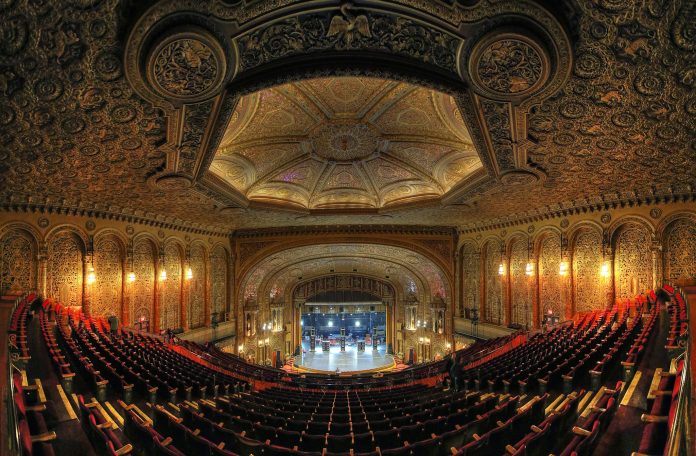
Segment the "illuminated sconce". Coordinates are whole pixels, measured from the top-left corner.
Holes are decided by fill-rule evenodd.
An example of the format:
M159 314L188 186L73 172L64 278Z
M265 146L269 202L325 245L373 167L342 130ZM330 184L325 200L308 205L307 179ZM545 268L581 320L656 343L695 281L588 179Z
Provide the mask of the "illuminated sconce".
M608 278L610 274L610 266L608 261L603 261L600 272L601 277L606 278Z
M161 281L165 281L167 278L167 274L165 269L162 269L159 276L159 280Z
M559 268L559 275L562 276L566 276L568 273L569 267L568 262L564 260L565 261L561 261Z
M505 270L504 265L505 264L501 263L500 262L498 270L498 274L502 276L503 275L505 274Z
M421 345L424 341L424 338L423 337L419 337L419 342Z
M258 340L258 345L259 347L263 347L263 340Z
M91 285L91 284L95 283L96 279L95 271L93 266L90 265L87 276L87 283Z
M127 277L127 281L130 283L134 282L136 279L135 273L131 271L131 272L128 273Z
M534 272L533 265L531 262L526 263L525 274L529 276L533 275Z
M241 343L238 347L238 353L242 353L244 350L244 345L242 344Z
M269 343L270 339L268 338L266 338L265 341L265 345L269 345Z
M193 278L193 273L191 267L187 267L185 275L186 280L189 280Z

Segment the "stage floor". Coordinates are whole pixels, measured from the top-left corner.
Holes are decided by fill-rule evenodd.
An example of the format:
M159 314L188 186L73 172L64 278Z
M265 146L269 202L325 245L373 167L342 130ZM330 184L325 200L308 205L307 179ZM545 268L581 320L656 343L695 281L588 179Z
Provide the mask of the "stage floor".
M385 370L394 367L394 360L392 355L386 354L386 346L382 344L378 346L378 350L372 350L372 346L366 347L365 352L358 352L356 345L346 345L346 352L341 352L339 346L332 346L329 352L322 352L320 345L314 353L309 351L309 341L303 341L302 346L304 351L303 355L295 358L295 365L299 368L304 368L310 371L318 371L335 373L338 368L341 373L360 371Z

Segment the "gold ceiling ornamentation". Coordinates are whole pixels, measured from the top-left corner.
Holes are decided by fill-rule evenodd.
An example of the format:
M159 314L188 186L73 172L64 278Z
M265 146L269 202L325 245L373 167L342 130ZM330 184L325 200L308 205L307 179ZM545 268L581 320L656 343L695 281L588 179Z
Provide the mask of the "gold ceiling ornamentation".
M451 97L442 93L408 84L373 78L342 77L309 80L268 89L242 98L211 166L211 172L251 200L311 209L334 208L380 208L406 202L435 200L481 168L481 163L473 148L466 128Z

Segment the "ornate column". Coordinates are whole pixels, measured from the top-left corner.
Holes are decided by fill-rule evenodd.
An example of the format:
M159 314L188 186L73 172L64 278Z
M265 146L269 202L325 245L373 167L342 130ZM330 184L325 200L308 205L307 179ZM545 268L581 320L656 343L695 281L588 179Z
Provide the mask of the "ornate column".
M235 267L235 257L234 253L230 253L228 258L227 281L227 301L225 307L225 312L230 316L227 318L233 318L238 319L237 317L234 301L234 284L235 273L234 275Z
M40 241L37 255L38 269L37 292L45 298L47 295L47 282L48 254L46 242Z
M662 245L660 241L656 239L652 239L651 245L652 265L652 289L656 289L658 286L664 282L664 272L661 267L663 263L662 256L663 249Z
M462 317L464 316L463 285L464 281L462 275L462 261L463 259L459 252L459 248L454 252L455 272L454 295L453 300L454 308L452 314L453 318L456 315Z
M510 255L505 254L501 256L501 264L503 264L503 275L500 277L501 281L502 298L503 302L502 308L503 314L503 326L509 326L511 322L512 308L512 298L510 274L510 261L509 259Z
M130 316L131 308L133 304L133 294L135 289L135 285L134 283L136 279L133 266L134 260L133 243L131 239L126 248L126 268L123 270L128 272L126 272L125 288L121 318L121 324L124 326L131 326Z
M156 335L161 329L160 317L162 302L162 297L164 286L164 281L167 279L166 274L165 255L164 250L164 245L163 242L160 246L158 259L156 260L155 271L154 297L152 323L152 330Z
M180 310L181 326L184 331L189 330L188 311L190 295L190 283L191 279L189 274L190 266L190 247L186 246L183 274L184 279L182 286L182 298L180 302Z
M474 261L478 261L479 267L479 275L478 279L479 293L479 321L488 321L488 315L484 312L487 305L490 309L490 303L487 303L486 276L486 256L480 246L479 249L479 253L474 259Z
M82 299L82 310L85 315L91 316L91 297L94 278L93 259L93 238L90 236L87 243L85 253L83 260L82 284L83 288Z
M210 254L206 255L206 260L204 264L203 292L204 296L204 326L209 327L211 324L211 302L210 291L211 261Z
M603 260L602 268L604 271L606 263L606 272L600 270L600 275L604 276L605 284L604 283L606 298L606 308L611 308L615 301L616 292L615 275L615 263L614 250L611 244L608 233L605 230L603 234L602 248Z
M537 255L534 255L533 258L529 258L532 265L532 273L529 278L530 286L532 287L531 292L532 320L532 329L540 329L540 317L541 313L540 308L540 296L539 273L539 260Z
M570 259L568 249L569 244L568 239L565 233L561 233L560 237L561 251L561 260L559 270L561 292L564 316L565 319L571 319L574 313L573 293L572 272L571 274Z

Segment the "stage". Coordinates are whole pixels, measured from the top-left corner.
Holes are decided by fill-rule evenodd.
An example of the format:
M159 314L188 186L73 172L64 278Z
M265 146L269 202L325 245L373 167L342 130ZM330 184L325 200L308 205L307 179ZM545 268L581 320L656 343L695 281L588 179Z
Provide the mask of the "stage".
M378 350L373 350L371 345L363 352L357 352L357 344L346 345L346 351L341 353L339 345L331 346L329 352L323 352L319 344L315 352L310 352L309 341L304 340L302 344L304 354L295 358L295 367L301 371L325 373L336 373L337 369L342 373L373 372L392 370L395 366L393 355L386 354L386 347L383 343L378 346Z

